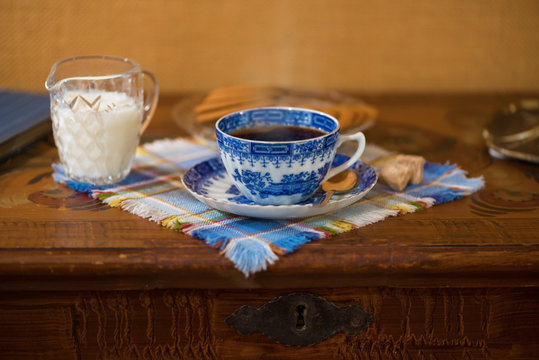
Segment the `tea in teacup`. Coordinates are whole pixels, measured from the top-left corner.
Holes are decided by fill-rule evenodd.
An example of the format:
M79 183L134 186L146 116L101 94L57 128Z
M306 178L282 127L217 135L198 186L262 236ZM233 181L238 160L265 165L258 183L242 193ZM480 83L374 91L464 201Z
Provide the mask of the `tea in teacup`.
M321 130L307 127L286 125L286 126L277 125L277 126L262 127L241 129L230 133L230 135L236 137L244 139L260 141L273 141L275 142L305 140L325 135L327 133Z

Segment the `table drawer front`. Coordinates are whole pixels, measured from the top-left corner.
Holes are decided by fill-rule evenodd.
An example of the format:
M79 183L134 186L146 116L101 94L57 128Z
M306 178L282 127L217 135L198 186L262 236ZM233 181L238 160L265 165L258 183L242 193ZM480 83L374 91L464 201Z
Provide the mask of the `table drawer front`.
M299 289L281 290L173 290L52 293L0 293L0 358L19 359L39 358L48 359L94 359L98 358L147 359L300 359L408 359L431 358L498 359L502 358L521 359L532 358L539 350L539 288L430 289L374 288L349 288L345 289L309 289L300 291L329 300L338 309L352 305L359 307L374 317L374 321L359 334L347 334L342 331L315 344L306 346L289 346L278 343L260 332L244 335L228 325L225 320L238 309L244 306L259 309L272 300L299 293ZM312 310L311 303L303 299L306 306ZM295 327L299 321L296 316L292 322ZM272 314L267 320L272 323ZM310 319L304 314L304 321Z

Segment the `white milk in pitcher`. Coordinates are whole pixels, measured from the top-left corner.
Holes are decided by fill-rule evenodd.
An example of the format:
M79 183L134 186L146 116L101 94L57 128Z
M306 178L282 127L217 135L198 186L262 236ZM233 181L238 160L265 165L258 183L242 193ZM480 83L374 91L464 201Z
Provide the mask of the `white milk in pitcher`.
M65 168L67 176L98 184L111 183L119 181L129 173L138 143L143 113L142 104L134 99L121 92L91 91L68 91L64 96L63 104L52 104L51 111L55 141L57 145L60 159Z

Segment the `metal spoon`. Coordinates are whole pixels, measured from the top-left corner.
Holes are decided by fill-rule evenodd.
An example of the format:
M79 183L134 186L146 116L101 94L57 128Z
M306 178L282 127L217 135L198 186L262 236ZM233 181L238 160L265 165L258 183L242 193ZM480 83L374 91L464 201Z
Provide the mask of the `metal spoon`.
M352 189L356 184L358 178L356 172L350 170L346 170L342 172L325 181L322 185L322 190L326 192L324 199L319 203L315 206L323 206L328 203L331 198L334 194L343 193L348 191Z

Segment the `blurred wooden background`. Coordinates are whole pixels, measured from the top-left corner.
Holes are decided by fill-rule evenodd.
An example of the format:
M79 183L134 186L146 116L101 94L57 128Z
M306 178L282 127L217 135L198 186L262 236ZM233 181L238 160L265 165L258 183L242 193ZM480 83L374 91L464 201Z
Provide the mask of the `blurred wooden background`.
M52 64L61 58L86 54L106 54L132 58L157 76L163 92L177 92L199 90L234 84L260 84L325 88L349 91L384 92L440 92L539 91L539 1L535 0L377 0L360 1L350 0L198 0L102 0L84 1L58 0L0 0L0 87L44 91L43 84Z

